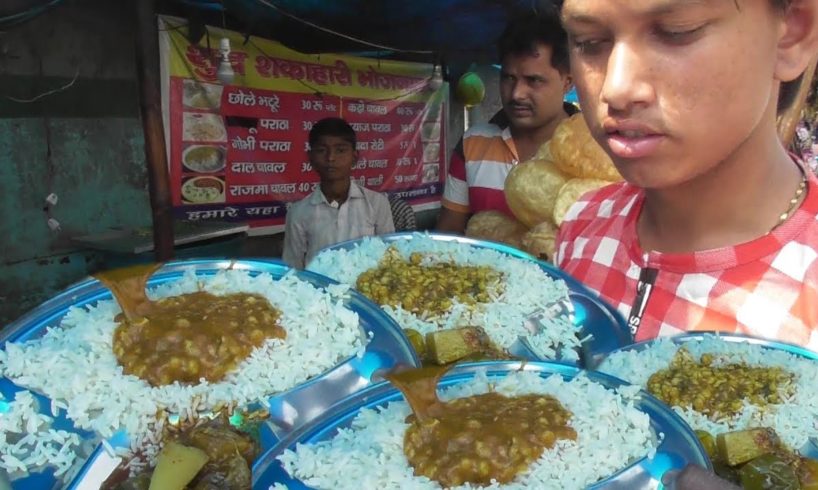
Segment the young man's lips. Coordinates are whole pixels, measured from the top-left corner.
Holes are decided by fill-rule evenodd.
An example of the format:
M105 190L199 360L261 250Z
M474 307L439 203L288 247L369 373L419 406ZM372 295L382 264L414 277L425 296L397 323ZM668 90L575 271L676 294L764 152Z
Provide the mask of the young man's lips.
M608 133L606 137L608 145L613 154L621 158L642 158L651 155L658 147L661 143L663 138L662 134L650 134L628 131Z

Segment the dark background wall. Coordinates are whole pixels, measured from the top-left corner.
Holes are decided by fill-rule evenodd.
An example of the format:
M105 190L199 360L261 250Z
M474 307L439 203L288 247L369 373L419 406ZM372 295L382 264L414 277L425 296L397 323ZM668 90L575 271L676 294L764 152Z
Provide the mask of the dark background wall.
M134 57L135 28L132 2L101 0L66 0L62 5L22 25L0 31L0 328L70 284L102 268L120 264L123 258L76 246L71 238L121 228L149 227L151 223L142 128L140 119ZM283 235L234 239L228 245L206 244L198 249L180 251L185 255L280 256ZM495 71L489 64L479 68L490 92L485 105L471 110L471 124L488 119L497 108ZM450 111L449 148L463 132L465 110L453 100ZM425 229L434 227L437 211L419 213L419 226ZM465 71L471 62L467 58L451 61L454 73ZM56 193L59 203L44 211L46 195ZM46 225L49 216L59 221L60 229L54 232ZM16 11L13 5L2 2L5 12Z
M0 258L0 326L68 284L94 270L102 260L98 253L74 247L69 238L118 226L140 226L151 224L133 56L134 35L131 11L115 6L121 2L73 1L32 21L0 33ZM59 232L48 229L44 198L52 192L60 198L50 213L61 225ZM11 99L28 100L44 92L70 84L69 88L30 102L18 102Z

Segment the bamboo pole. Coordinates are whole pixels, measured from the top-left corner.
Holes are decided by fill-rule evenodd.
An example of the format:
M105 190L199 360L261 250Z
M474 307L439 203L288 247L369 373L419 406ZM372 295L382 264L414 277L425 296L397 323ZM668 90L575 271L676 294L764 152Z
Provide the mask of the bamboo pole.
M805 72L795 99L789 108L779 116L777 121L779 137L786 147L790 146L794 138L798 124L801 120L809 92L812 88L818 64L818 55L817 53Z
M153 221L153 233L155 260L159 263L173 258L174 249L173 221L165 139L161 109L159 47L157 20L155 16L155 0L135 0L137 15L136 62L140 94L140 105L145 143L145 151L149 182L150 199Z

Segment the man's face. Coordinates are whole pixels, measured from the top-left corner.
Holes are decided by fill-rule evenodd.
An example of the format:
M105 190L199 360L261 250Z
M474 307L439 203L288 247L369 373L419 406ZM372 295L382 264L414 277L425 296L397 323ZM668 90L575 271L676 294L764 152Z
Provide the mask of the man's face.
M570 86L569 74L560 72L551 65L552 48L543 44L537 44L535 50L529 53L507 55L503 60L500 82L500 94L504 110L513 128L524 130L536 130L550 123L562 114L564 96Z
M776 92L774 78L776 51L781 22L766 0L739 1L739 7L731 0L565 0L562 13L569 40L572 72L584 114L595 138L611 156L621 174L630 182L645 188L664 188L684 183L713 169L721 162L735 154L736 149L758 147L748 143L769 137L769 111L775 111Z
M317 142L311 148L309 152L310 163L318 174L323 182L329 182L347 180L350 178L351 171L358 158L358 152L350 142L340 137L334 136L323 136L318 138Z

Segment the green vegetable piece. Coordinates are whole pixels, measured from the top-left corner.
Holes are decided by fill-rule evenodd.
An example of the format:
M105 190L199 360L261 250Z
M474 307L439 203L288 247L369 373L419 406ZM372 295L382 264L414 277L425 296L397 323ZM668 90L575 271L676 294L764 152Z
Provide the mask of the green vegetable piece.
M818 460L807 458L801 458L798 463L798 467L797 474L800 482L801 490L818 490Z
M150 490L180 490L184 489L208 461L208 455L200 449L193 447L187 447L175 442L168 442L159 454L156 466L150 482Z
M713 462L714 473L721 478L737 485L741 484L739 474L737 468L732 467L728 466L722 462Z
M719 459L730 466L736 466L742 464L758 457L772 452L778 447L779 443L777 436L773 430L766 428L756 428L732 432L721 434L717 437L717 451Z
M715 439L709 432L701 430L696 430L695 433L700 442L711 460L715 462L718 460L718 455L716 441Z
M419 358L424 359L426 356L426 346L425 342L424 337L421 333L414 329L410 329L406 328L404 332L417 354Z
M439 365L445 365L459 360L467 356L485 351L489 343L487 336L483 330L475 327L463 327L454 329L444 330L428 333L425 340L428 357L433 362Z
M800 490L799 480L792 467L776 455L768 454L754 459L749 462L739 470L742 485L745 490Z

